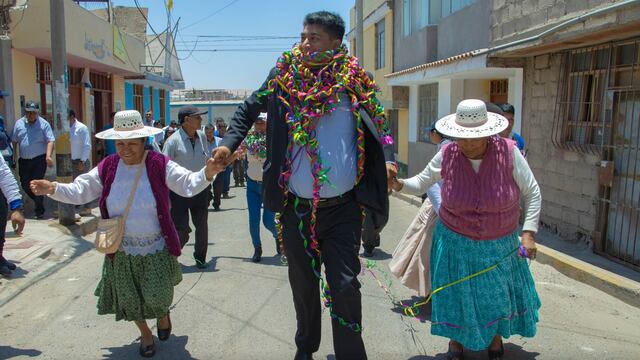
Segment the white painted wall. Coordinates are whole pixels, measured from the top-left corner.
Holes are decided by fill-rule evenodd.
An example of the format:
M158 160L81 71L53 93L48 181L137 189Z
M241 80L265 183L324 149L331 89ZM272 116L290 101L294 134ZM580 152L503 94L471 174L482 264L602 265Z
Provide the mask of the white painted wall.
M514 113L515 121L513 131L521 134L522 124L522 116L523 94L523 69L519 68L515 68L515 76L509 77L509 91L508 96L509 102L514 106L515 110L515 115Z

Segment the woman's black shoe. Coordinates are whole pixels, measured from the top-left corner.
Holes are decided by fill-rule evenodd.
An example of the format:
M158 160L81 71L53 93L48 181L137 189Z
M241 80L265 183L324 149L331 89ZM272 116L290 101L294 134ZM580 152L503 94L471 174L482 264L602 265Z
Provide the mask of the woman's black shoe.
M155 347L155 343L152 342L152 344L147 346L143 346L142 338L140 341L140 347L139 352L140 356L144 357L145 358L149 358L154 356L156 352Z
M169 323L169 327L165 329L160 329L159 325L159 321L158 320L157 327L157 335L160 341L165 341L169 339L171 332L172 328L170 316L168 311L167 316L167 318Z
M261 261L262 253L262 249L261 247L257 247L256 249L255 247L254 253L252 257L252 262L256 263Z
M451 346L449 346L447 354L447 359L450 360L464 360L464 357L463 350L453 350Z
M503 359L504 353L504 347L502 342L501 342L499 350L491 350L489 347L488 352L488 359L491 360L499 360Z

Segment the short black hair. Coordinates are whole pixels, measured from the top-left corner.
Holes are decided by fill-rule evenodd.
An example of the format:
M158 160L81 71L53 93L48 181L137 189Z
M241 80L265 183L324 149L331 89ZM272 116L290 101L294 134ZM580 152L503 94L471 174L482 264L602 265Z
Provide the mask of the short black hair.
M498 105L504 113L506 113L515 114L515 110L514 106L508 103L504 103Z
M76 114L73 108L72 110L71 107L68 111L68 117L73 117L75 118L76 116Z
M502 108L498 105L490 102L486 102L485 104L488 112L497 113L495 114L503 115L504 112Z
M345 23L341 16L336 13L325 11L320 11L307 14L304 19L303 26L312 25L318 25L322 26L327 33L331 36L336 39L343 39L345 32Z
M115 116L117 112L111 112L110 114L110 118L113 119Z

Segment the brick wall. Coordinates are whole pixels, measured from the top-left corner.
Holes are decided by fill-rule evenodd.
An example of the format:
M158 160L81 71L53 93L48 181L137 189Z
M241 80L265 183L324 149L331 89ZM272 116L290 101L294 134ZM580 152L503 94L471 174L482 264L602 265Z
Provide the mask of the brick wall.
M543 200L541 221L544 227L568 240L591 242L596 222L597 181L598 177L597 170L599 159L591 155L585 155L555 147L552 142L551 133L553 126L555 104L558 84L557 80L561 57L555 53L525 59L524 76L524 92L523 131L529 152L528 161L540 186Z

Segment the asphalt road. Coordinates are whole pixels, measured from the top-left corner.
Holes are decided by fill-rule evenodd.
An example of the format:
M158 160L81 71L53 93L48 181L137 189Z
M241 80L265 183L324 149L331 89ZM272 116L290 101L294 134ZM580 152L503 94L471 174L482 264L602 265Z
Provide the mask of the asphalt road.
M263 230L264 261L258 264L249 262L252 251L248 230L244 188L232 188L232 199L224 200L221 212L209 212L209 255L212 267L201 272L193 266L191 242L180 260L183 265L184 279L176 289L172 314L173 334L168 342L158 343L156 359L292 359L294 352L295 315L285 268L275 256L275 244ZM83 253L58 271L27 289L0 309L0 359L137 359L138 333L133 323L115 322L113 316L97 316L93 292L99 279L103 257L94 250ZM507 359L640 359L640 309L632 307L600 291L566 277L548 266L533 262L531 266L543 304L537 336L531 340L513 336L505 347ZM443 359L448 340L430 335L429 322L401 317L370 273L361 277L363 287L364 339L370 359ZM375 258L381 268L385 268L396 243L416 213L417 208L392 197L392 213L390 221L382 236L382 245ZM315 359L333 359L330 321L326 311L323 315L323 340ZM393 293L398 299L410 300L415 293L394 282ZM480 352L466 357L473 359L486 359L486 353Z

